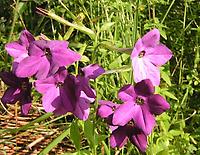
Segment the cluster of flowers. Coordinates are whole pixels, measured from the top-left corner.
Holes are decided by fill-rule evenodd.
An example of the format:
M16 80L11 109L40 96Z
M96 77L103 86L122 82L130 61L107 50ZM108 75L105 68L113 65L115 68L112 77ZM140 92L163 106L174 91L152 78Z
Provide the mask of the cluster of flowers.
M110 143L111 147L121 147L125 145L128 139L129 139L131 143L135 145L141 152L145 152L147 147L147 137L152 131L156 123L155 119L155 115L159 115L166 111L170 106L168 102L159 94L154 94L154 86L160 85L160 76L159 67L167 62L172 56L171 51L164 45L160 43L160 34L157 29L153 29L137 41L131 55L134 77L135 82L137 82L135 86L130 84L126 85L119 90L118 94L118 98L124 103L118 104L108 101L103 100L99 101L98 115L106 120L112 133L110 137Z
M90 108L90 103L94 101L96 96L95 90L90 87L89 80L91 79L95 79L106 71L97 64L92 64L79 70L79 74L75 76L67 71L65 67L68 66L81 59L82 56L68 48L68 41L48 40L42 38L35 40L31 33L24 29L21 34L19 40L14 42L8 43L5 47L10 56L14 58L12 66L12 72L0 72L0 78L9 86L1 100L3 104L20 102L21 106L21 111L23 115L27 115L31 107L31 100L32 102L31 91L33 85L37 91L42 94L42 104L46 112L53 112L58 115L64 114L68 112L72 112L77 117L82 120L88 119ZM97 113L100 117L105 119L109 126L112 132L110 139L110 143L111 147L120 147L124 146L128 139L142 152L145 152L147 147L147 137L152 131L156 123L155 119L155 115L159 115L171 107L164 98L158 94L154 94L154 86L158 86L160 83L160 74L159 67L167 62L172 56L171 51L164 45L160 43L160 34L157 29L153 29L137 41L131 55L134 78L136 85L134 86L130 84L121 88L118 93L118 98L124 103L120 104L117 104L110 101L100 100ZM28 81L31 76L34 79L32 83Z
M68 41L46 40L42 38L39 40L35 40L31 33L24 29L21 34L19 40L14 42L8 43L5 47L7 51L14 59L12 68L12 72L0 72L0 77L9 87L5 92L1 100L3 104L12 103L16 103L18 100L21 105L21 111L23 115L27 115L31 107L31 103L32 99L31 94L31 90L32 86L34 86L38 92L43 95L42 100L42 104L46 112L53 112L58 115L68 113L66 112L71 112L81 120L85 120L89 117L90 103L94 101L96 97L95 91L90 87L89 82L90 79L94 79L103 73L104 73L104 69L96 64L92 64L81 69L79 74L75 76L67 72L65 66L68 66L77 61L81 59L81 55L75 52L68 48ZM30 76L34 78L33 84L29 81Z

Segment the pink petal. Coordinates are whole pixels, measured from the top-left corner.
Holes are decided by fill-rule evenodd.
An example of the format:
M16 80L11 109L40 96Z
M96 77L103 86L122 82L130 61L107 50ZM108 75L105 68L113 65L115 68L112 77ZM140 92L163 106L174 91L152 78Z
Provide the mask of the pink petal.
M158 29L154 28L154 29L145 34L142 38L142 42L143 44L146 48L149 47L155 47L158 43L159 45L160 37L160 33Z
M105 72L105 70L103 68L96 64L92 64L87 66L83 68L82 69L82 70L84 74L84 76L90 79L95 79L99 76Z
M48 41L47 46L53 51L59 49L61 49L62 47L63 50L67 48L69 43L70 42L65 41L55 40L50 40L52 41Z
M159 115L166 111L166 110L170 109L170 105L169 104L161 95L157 94L154 94L156 95L153 95L149 97L148 98L148 105L151 113L154 114Z
M60 67L58 71L57 70L56 74L53 75L55 76L53 76L57 82L64 82L65 79L68 73L65 67Z
M16 103L22 96L21 90L17 88L13 88L11 87L7 89L4 94L2 98L1 99L1 100L3 104L12 103Z
M37 91L43 94L45 94L51 87L55 87L55 83L56 83L55 79L52 77L47 78L42 80L36 80L35 83L35 87Z
M46 78L49 72L50 67L50 63L49 62L46 58L47 57L41 57L40 60L39 67L37 72L35 76L36 76L37 79L42 79Z
M145 96L149 96L153 94L154 94L155 88L154 90L154 86L153 86L151 81L148 79L144 79L146 80L143 80L137 83L134 87L135 93L138 95Z
M147 137L144 133L140 131L136 131L130 138L131 143L133 143L141 152L145 152L147 147Z
M151 133L153 128L154 128L155 124L155 119L153 115L151 114L146 106L147 105L142 105L144 106L137 106L133 107L134 111L132 117L137 127L141 129L146 135L149 135Z
M29 77L35 74L36 74L36 73L38 70L40 66L41 60L41 58L36 56L31 56L29 57L28 57L22 60L18 65L18 66L16 70L16 75L19 77Z
M43 95L42 100L42 104L46 112L54 112L52 111L56 110L57 106L58 108L61 101L59 89L60 88L52 87Z
M53 65L54 63L61 67L62 66L66 66L70 65L76 61L80 60L81 58L80 54L77 53L69 49L64 50L60 48L57 48L59 49L54 49L56 50L52 51L52 61Z
M22 103L21 108L22 115L28 115L29 111L31 107L32 103Z
M73 112L75 116L76 116L80 119L84 121L88 119L89 114L90 110L90 102L95 100L93 99L89 99L84 92L81 92L81 96L78 101L76 105L75 111Z
M110 138L110 144L112 148L117 147L121 148L122 147L127 143L128 138L126 134L126 131L124 131L124 128L120 127L118 129L114 130Z
M141 37L140 40L139 38L135 45L131 54L131 59L135 57L139 57L137 56L141 53L140 52L145 50L145 48L143 44Z
M113 113L115 109L120 105L118 104L116 104L110 101L100 100L99 103L100 104L98 109L97 114L102 118L106 118Z
M29 55L31 56L35 56L40 57L41 56L45 56L45 54L43 50L35 44L40 41L35 41L31 43L29 49Z
M19 57L24 54L28 53L27 49L25 49L27 48L23 46L17 42L10 42L12 43L7 43L5 46L5 48L9 54L11 56L15 58Z
M132 60L132 64L134 75L134 79L136 83L141 81L145 79L150 79L153 85L156 86L160 84L160 72L159 68L155 66L147 59L143 57L142 58L134 57Z
M133 113L135 113L135 106L138 106L132 101L128 101L122 104L114 111L112 123L114 124L112 125L117 125L122 126L126 125L132 118L133 117Z
M172 56L172 52L164 45L162 44L160 44L154 47L155 48L150 48L145 51L147 51L144 57L148 58L152 64L156 65L157 66L161 66L165 64L166 62L170 60Z
M28 47L30 43L34 41L35 40L32 34L27 30L23 30L20 35L20 39L19 37L20 42L23 46Z
M118 98L122 100L124 102L133 100L136 96L136 94L134 90L134 87L133 86L129 84L130 85L126 85L121 88L118 93Z

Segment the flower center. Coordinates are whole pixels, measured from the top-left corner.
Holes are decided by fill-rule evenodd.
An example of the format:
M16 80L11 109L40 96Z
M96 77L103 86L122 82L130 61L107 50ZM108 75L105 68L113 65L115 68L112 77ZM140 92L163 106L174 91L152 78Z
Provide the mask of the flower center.
M45 48L44 52L46 57L48 58L46 59L50 59L52 56L50 49L51 48Z
M138 57L141 58L145 55L145 51L143 51L139 53Z
M64 83L63 85L63 82L57 82L56 85L56 87L60 87L59 88L63 87Z
M116 109L116 106L113 106L112 109L113 113Z
M134 127L135 124L134 124L133 120L130 121L126 124L131 127Z
M21 89L25 91L28 89L26 82L22 82L21 85Z
M136 102L139 106L140 105L144 104L144 99L140 97L136 97Z

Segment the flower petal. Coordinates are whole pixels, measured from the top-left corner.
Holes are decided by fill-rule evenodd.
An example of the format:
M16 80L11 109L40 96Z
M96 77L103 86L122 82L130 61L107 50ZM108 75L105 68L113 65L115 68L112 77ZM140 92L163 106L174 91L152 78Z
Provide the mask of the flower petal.
M92 64L87 66L83 68L82 69L83 74L84 72L84 77L86 77L90 79L96 79L97 77L105 72L105 70L97 64Z
M132 118L133 117L133 113L135 113L135 106L138 106L132 101L128 101L122 104L114 111L112 123L114 124L112 125L117 125L122 126L126 125Z
M154 129L155 123L155 119L153 115L151 114L146 106L147 105L142 105L144 106L137 106L133 107L134 111L132 117L134 121L134 122L138 128L142 130L146 135L149 135L152 131L153 127Z
M88 97L92 98L96 98L96 92L90 87L89 83L88 78L86 78L83 76L78 75L77 78L79 81L79 89L83 91L84 91L84 92Z
M65 50L68 46L69 42L65 41L56 40L52 40L47 42L47 46L53 51L59 49Z
M130 138L131 143L133 143L141 152L145 152L147 147L147 136L141 131L139 129L135 129L134 133Z
M57 82L64 82L65 79L68 73L65 67L60 67L58 71L57 70L56 74L53 75L55 76L53 76Z
M148 79L144 79L146 80L143 80L137 83L134 87L134 89L137 95L145 96L149 96L153 94L154 94L155 88L154 90L154 86L153 86L151 81Z
M41 57L40 60L40 61L39 65L38 70L35 76L36 76L37 79L42 79L46 78L49 72L50 67L50 63L49 62L45 57Z
M110 144L112 148L117 147L121 148L122 147L127 143L128 138L126 134L126 130L125 132L123 127L120 127L116 129L116 131L115 129L111 135L110 140Z
M29 111L31 107L32 103L31 102L29 103L22 103L21 107L21 111L22 115L28 115Z
M45 94L51 87L55 87L55 83L56 83L55 79L52 77L51 77L44 79L40 80L36 80L35 83L35 87L37 91L43 94Z
M131 84L127 85L126 85L121 88L118 93L118 98L122 100L124 102L133 100L136 96L136 94L134 88Z
M142 42L145 47L155 47L158 43L159 45L160 37L160 33L158 29L154 28L154 29L145 34L142 38Z
M118 104L116 104L110 101L100 100L99 103L100 104L98 108L97 115L98 115L102 118L106 118L113 113L115 109L120 105Z
M25 47L20 44L18 43L20 42L10 42L12 43L7 43L5 46L5 48L9 54L11 56L15 58L19 57L24 54L29 52L27 50L26 48L27 47Z
M9 86L16 87L20 86L19 85L20 80L11 72L5 72L7 71L3 72L0 72L0 77L5 84Z
M148 105L151 113L154 114L159 115L166 111L166 110L170 109L170 105L169 104L161 95L157 94L154 94L156 95L153 95L149 97L148 98Z
M17 88L15 88L11 87L7 89L4 94L2 98L1 99L1 100L3 104L12 103L16 103L22 96L21 90Z
M31 57L28 57L24 59L19 63L17 68L16 71L16 75L19 77L29 77L37 73L38 69L39 69L42 57L33 56L29 56Z
M161 66L165 64L165 63L171 59L172 55L172 53L169 48L168 48L164 45L162 44L160 44L154 47L155 48L146 49L147 52L146 53L144 57L148 58L150 61L152 63L157 66Z
M60 92L59 93L59 88L53 87L52 87L43 95L42 100L42 104L46 112L53 112L58 106L59 108L59 105L61 101Z
M28 47L30 43L34 41L35 40L32 34L27 30L23 30L20 35L20 36L19 40L22 45L26 47Z
M70 65L76 61L80 60L81 59L81 55L71 50L66 48L67 49L57 48L59 49L52 50L52 61L53 65L54 63L61 67L63 66L67 66Z
M135 82L140 82L142 80L146 79L150 79L154 86L156 86L160 84L160 72L159 68L154 65L147 59L143 57L142 58L134 57L132 60L132 65L134 74L134 78Z
M88 119L89 114L90 110L90 101L92 100L88 99L88 98L85 93L81 91L81 95L78 101L77 102L76 107L74 112L73 112L75 116L84 121ZM94 99L93 100L94 102Z

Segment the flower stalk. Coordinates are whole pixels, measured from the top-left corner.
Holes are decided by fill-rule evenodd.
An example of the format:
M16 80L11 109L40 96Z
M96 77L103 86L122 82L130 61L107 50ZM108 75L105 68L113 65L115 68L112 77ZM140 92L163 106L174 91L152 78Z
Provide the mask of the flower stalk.
M94 39L95 37L95 32L92 30L84 26L79 25L76 23L72 23L66 20L50 11L40 8L35 8L37 9L37 13L55 20L58 21L58 22L63 24L74 28L90 36L91 39Z

